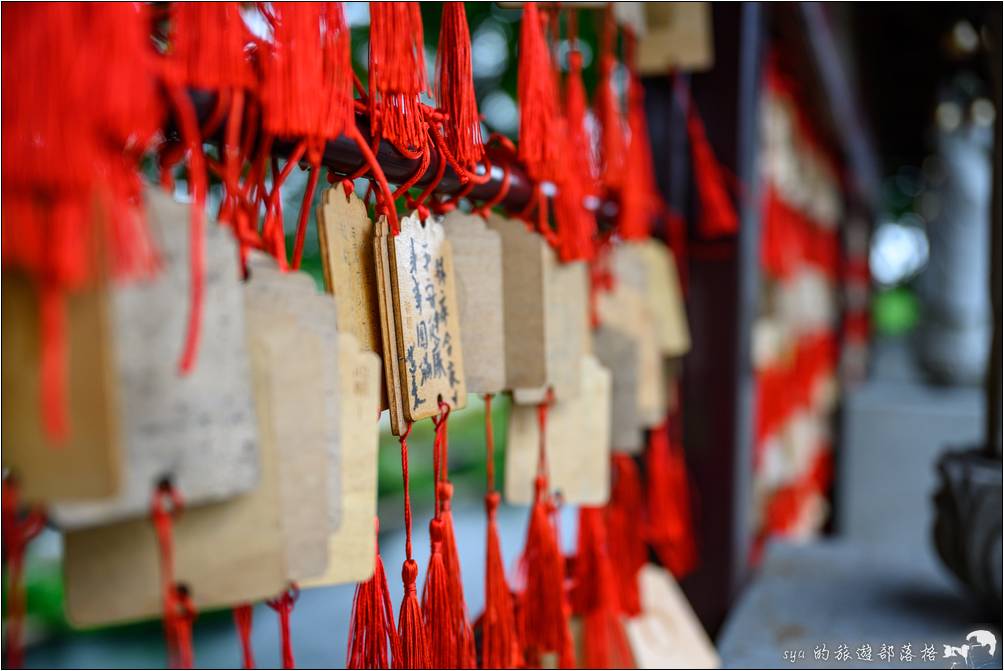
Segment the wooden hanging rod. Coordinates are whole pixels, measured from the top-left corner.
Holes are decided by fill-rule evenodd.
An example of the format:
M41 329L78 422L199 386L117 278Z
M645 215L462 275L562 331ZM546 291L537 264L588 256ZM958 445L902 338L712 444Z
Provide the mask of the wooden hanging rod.
M509 173L509 187L500 204L513 213L524 210L533 196L533 186L524 169L510 152L500 147L486 147L486 154L492 166L489 181L474 186L467 195L470 199L480 202L494 199L502 188L506 167ZM327 141L321 163L340 177L351 175L367 164L353 139L344 136ZM421 168L422 160L405 157L388 142L382 140L374 153L389 183L400 184L411 178ZM204 125L213 112L216 101L216 93L190 89L189 94L195 108L200 125ZM442 178L433 194L449 197L460 193L466 186L448 164ZM429 146L430 159L425 172L414 185L420 188L425 187L435 179L441 158L435 147ZM274 138L271 153L280 158L287 158L293 151L298 141L290 138ZM370 142L369 121L365 114L356 114L356 125L365 139ZM171 124L167 130L169 136L178 137L176 124ZM256 137L262 137L260 125L256 130ZM220 130L226 125L221 123Z

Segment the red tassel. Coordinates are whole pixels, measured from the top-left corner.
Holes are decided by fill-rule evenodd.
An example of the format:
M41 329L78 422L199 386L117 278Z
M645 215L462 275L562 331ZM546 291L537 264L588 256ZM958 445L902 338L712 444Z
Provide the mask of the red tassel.
M325 139L337 137L354 124L354 112L349 35L340 4L315 2L274 3L274 35L272 56L263 60L265 64L262 92L263 104L263 125L269 133L279 136L305 136L311 140L307 148L307 160L316 165Z
M4 635L5 667L10 668L24 668L23 643L23 626L26 609L26 600L23 579L24 556L28 543L44 529L45 515L39 508L32 509L23 517L19 515L19 500L17 483L10 477L6 477L3 482L2 499L2 534L4 558L7 577L5 630Z
M575 668L573 644L569 624L569 610L565 590L564 559L560 551L556 529L552 521L555 508L547 492L545 438L548 403L541 403L538 410L540 449L534 501L531 511L522 561L526 579L521 601L522 639L526 664L530 667L540 667L544 653L557 653L558 668Z
M425 70L423 26L418 2L382 2L371 4L370 11L369 79L370 113L373 136L385 139L409 153L425 147L427 137L419 96L428 89Z
M570 68L565 91L566 154L572 159L558 185L558 192L555 210L559 242L558 251L563 262L592 258L596 223L594 213L588 209L585 202L587 195L596 195L596 186L592 165L591 141L585 126L586 110L586 94L582 79L582 57L580 52L574 48L568 53ZM569 14L569 39L577 45L575 18L574 11Z
M616 93L613 80L616 64L615 50L617 25L611 7L605 10L601 38L599 60L599 79L596 91L595 105L597 118L600 129L601 147L600 156L601 162L601 182L606 189L615 191L619 189L624 178L625 132L620 106Z
M255 668L255 663L251 638L253 618L253 605L245 603L237 606L233 608L233 615L239 638L241 648L243 668L247 669L251 669Z
M697 559L691 522L688 481L682 448L672 448L668 425L664 424L650 431L648 448L646 452L646 537L663 563L677 578L681 578L694 569Z
M562 141L558 117L558 106L556 81L543 24L546 17L539 13L537 3L529 2L524 4L519 45L518 94L520 113L518 156L534 179L539 181L554 180L562 171L561 160Z
M295 669L295 664L291 636L291 614L296 601L299 595L299 589L295 583L291 583L288 589L280 596L267 602L268 606L278 613L279 617L282 665L284 669Z
M215 90L234 87L243 88L253 86L253 73L245 53L245 47L252 38L242 19L239 2L215 2L211 3L175 3L170 6L171 28L169 55L173 67L178 69L177 75L186 83L197 88Z
M374 574L368 581L358 584L354 598L349 637L350 645L346 667L350 669L389 669L389 661L401 659L400 642L395 629L393 609L389 594L383 563L377 549ZM388 643L391 651L388 658Z
M429 650L429 662L432 668L458 668L456 659L457 645L456 633L453 625L447 573L442 554L442 521L434 518L430 523L430 536L432 549L422 596L422 615L425 621Z
M463 2L445 2L443 6L437 59L437 104L446 115L444 136L449 151L461 166L471 168L482 159L484 150L472 72L470 32Z
M646 562L647 552L643 535L643 525L638 522L642 519L643 509L642 489L637 465L631 455L616 452L612 457L612 488L610 500L606 507L606 517L611 561L614 568L621 611L626 615L633 616L640 614L641 610L638 582L638 573Z
M633 659L622 621L616 582L609 553L603 508L581 507L579 513L579 531L572 602L575 612L583 616L583 658L580 663L583 668L628 668L633 666Z
M494 438L491 419L492 394L486 394L484 398L485 406L487 493L485 499L487 522L485 586L485 609L480 619L481 637L481 668L519 668L524 666L513 607L513 597L506 580L501 550L496 516L500 498L495 488L494 465Z
M690 143L695 185L700 202L700 210L698 220L698 229L704 237L715 237L735 234L738 230L738 216L727 189L725 168L718 161L707 138L703 123L695 104L691 101L689 107L687 126Z
M404 511L406 538L406 559L402 568L402 579L404 587L404 596L399 611L398 631L400 642L400 656L393 660L394 668L417 669L430 669L430 651L416 586L418 567L412 556L412 526L409 484L408 453L407 439L412 426L409 422L406 429L399 438L401 449L402 473L404 488Z
M427 628L430 647L431 662L435 668L476 668L476 659L473 632L468 621L459 560L453 528L450 504L453 489L447 479L448 467L448 419L450 408L446 403L440 402L440 416L435 418L434 471L437 480L436 493L436 516L430 523L432 554L427 572L422 605Z
M620 207L618 215L618 231L622 238L629 240L645 239L649 236L654 217L660 209L660 200L655 181L650 142L644 105L644 93L642 84L633 69L634 38L629 32L626 41L631 55L628 59L632 66L628 92L628 121L630 134L624 168L624 178L620 192Z
M64 294L85 288L94 279L105 276L122 277L146 274L155 268L155 252L145 230L135 161L162 124L155 56L149 38L149 8L139 3L96 3L85 6L69 2L5 7L3 15L3 79L10 93L3 101L3 268L27 273L41 296L42 413L46 432L55 443L66 438L70 430L65 410L65 353L62 311ZM95 201L101 206L104 216L94 217Z

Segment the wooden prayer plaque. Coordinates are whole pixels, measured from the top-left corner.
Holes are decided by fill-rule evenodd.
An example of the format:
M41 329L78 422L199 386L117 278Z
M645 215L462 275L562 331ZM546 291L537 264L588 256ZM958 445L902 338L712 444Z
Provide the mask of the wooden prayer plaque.
M639 37L637 48L637 67L640 75L665 75L673 70L690 71L703 71L711 68L714 62L713 37L710 2L665 2L643 4L647 31Z
M640 256L646 271L646 299L653 318L661 354L670 357L678 357L690 350L690 337L685 307L679 281L679 277L673 255L665 245L656 240L648 240L637 245Z
M626 621L626 631L637 667L644 669L687 668L700 669L721 668L721 661L712 643L683 593L670 573L663 568L647 563L641 570L638 577L642 604L642 614Z
M20 494L26 501L45 503L106 498L115 495L121 487L123 457L118 424L119 404L111 347L107 288L93 288L67 295L64 304L65 315L66 375L65 401L70 433L65 441L53 444L43 426L40 369L42 338L37 294L26 277L5 272L2 277L2 313L3 465L17 478Z
M517 404L536 404L546 400L548 389L552 390L556 400L565 400L578 396L580 385L581 360L589 348L589 288L588 270L584 262L560 263L552 250L548 249L545 255L544 280L545 302L545 348L547 385L538 389L516 388L512 394Z
M110 325L120 406L117 420L124 450L124 477L122 493L106 501L57 505L50 510L52 520L66 529L94 526L131 517L147 517L153 490L162 479L170 479L188 506L223 500L252 489L258 481L259 459L248 358L245 342L244 311L236 245L229 230L210 221L205 226L205 276L198 356L194 369L186 375L178 372L178 360L189 318L189 206L174 202L167 194L151 188L146 190L149 226L160 252L161 270L153 277L113 288Z
M290 313L279 310L256 317L259 307L273 308L278 304L251 282L245 288L249 329L248 346L260 439L261 479L251 492L220 503L185 508L174 521L175 579L187 585L198 610L227 607L246 602L255 602L279 594L288 584L286 517L281 490L282 462L294 457L300 445L281 446L278 429L289 422L276 414L294 404L273 397L276 392L286 393L274 376L299 357L290 356L290 337L295 331ZM64 535L64 568L68 618L77 626L94 626L159 616L163 613L158 544L150 519L137 519L88 529L72 530Z
M528 230L522 222L505 219L496 215L490 215L487 221L489 227L501 235L503 254L503 289L504 303L506 389L539 389L548 384L547 374L545 266L548 254L554 255L541 236Z
M296 327L309 332L321 339L322 345L317 356L313 361L311 378L318 377L321 388L324 414L322 423L323 435L318 439L323 441L327 454L328 477L326 483L326 498L328 502L329 531L336 530L340 521L341 499L341 479L340 404L338 360L338 338L335 302L331 295L317 293L312 277L302 272L281 272L271 257L253 255L248 264L252 282L257 292L274 293L273 300L292 314ZM296 357L311 359L299 352ZM312 378L304 384L316 384Z
M611 429L611 447L613 451L635 454L640 453L644 446L643 433L639 416L637 391L639 374L638 367L639 361L634 340L629 336L610 326L602 325L594 331L593 342L595 356L612 374Z
M376 413L379 408L380 372L379 358L375 354L361 349L352 334L339 334L339 357L341 412L341 431L340 442L343 447L341 466L342 492L340 526L328 539L328 566L323 575L303 581L300 585L308 587L365 581L373 574L376 541L377 491L377 468L379 425Z
M340 482L332 483L331 459L337 457L337 404L338 398L337 337L333 304L322 308L314 300L318 297L310 277L303 273L286 273L255 266L247 288L247 317L252 339L263 338L282 363L274 363L269 375L270 393L273 413L272 428L279 452L279 487L285 543L287 578L293 582L319 574L327 566L327 545L332 513L332 484L340 489Z
M368 215L364 202L352 192L347 198L341 185L336 185L326 191L317 212L318 232L326 290L336 297L340 332L352 334L363 349L379 353L381 349L374 251L374 225Z
M453 409L466 407L466 388L451 247L441 224L431 218L422 223L415 214L401 219L401 228L398 236L387 236L397 347L397 359L400 370L402 404L406 418L412 422L436 415L439 411L438 399L442 398Z
M549 483L552 491L557 492L564 503L595 506L605 504L609 498L611 429L611 402L612 374L592 356L587 355L580 360L581 390L576 397L562 401L555 401L548 409L546 437L546 451ZM529 504L533 499L539 448L539 430L536 406L515 405L511 406L505 456L505 495L508 503Z
M504 303L502 277L502 244L498 231L489 230L481 217L454 210L443 219L443 226L452 248L467 392L480 394L501 392L505 387Z
M398 364L398 347L397 326L395 317L389 245L388 240L390 236L389 227L384 216L378 220L374 241L380 321L382 337L384 385L390 417L391 429L394 435L402 435L407 429L407 419L405 415L400 368Z

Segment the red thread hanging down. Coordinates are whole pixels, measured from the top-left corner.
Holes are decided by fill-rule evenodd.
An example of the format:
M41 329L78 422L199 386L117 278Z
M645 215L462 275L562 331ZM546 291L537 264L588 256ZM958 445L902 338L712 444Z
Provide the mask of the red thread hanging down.
M368 581L358 584L354 597L349 636L349 648L346 667L350 669L383 669L390 668L390 661L401 659L400 642L395 628L393 608L390 597L384 568L377 542L374 574ZM379 534L379 517L374 523ZM388 642L391 650L388 658Z
M176 668L191 668L193 661L191 634L196 612L188 589L174 580L174 566L173 520L183 509L183 502L180 493L165 479L155 489L151 503L151 519L158 542L161 584L164 612L163 619L169 666Z
M274 34L272 56L266 59L263 92L263 121L266 131L273 135L303 137L304 156L312 168L299 215L294 246L292 267L297 269L301 262L311 201L319 178L321 158L326 140L355 130L349 31L340 3L304 2L272 5Z
M481 668L519 668L523 666L522 654L514 611L512 594L506 580L497 524L497 513L500 497L495 488L494 457L494 437L491 418L492 395L487 393L484 397L485 411L487 490L485 504L488 522L487 527L485 585L485 607L479 622L481 633Z
M442 519L439 483L440 471L440 463L442 459L442 428L445 424L449 411L448 407L441 411L440 418L432 418L435 425L435 436L433 450L433 469L436 486L435 495L435 516L430 522L430 543L431 551L422 598L422 614L425 621L430 657L429 662L433 668L457 668L457 632L454 628L446 566L443 556L443 531L444 523Z
M445 113L444 132L446 144L454 158L461 166L471 168L483 158L484 150L472 72L470 32L463 2L445 2L443 8L437 57L437 105Z
M612 8L608 6L604 13L603 25L601 30L598 62L599 66L599 77L594 104L600 132L600 179L603 186L608 192L615 192L619 190L624 179L625 131L620 103L617 97L613 79L617 64L615 52L617 37L617 25Z
M427 143L426 129L419 96L428 90L425 67L423 29L418 2L380 2L370 6L369 81L369 105L373 137L386 139L404 152L410 154L423 148Z
M402 579L404 587L404 596L399 611L398 633L400 640L400 658L393 661L395 668L418 669L430 669L430 652L416 586L418 566L413 557L412 534L412 521L409 486L408 451L407 439L412 427L410 421L399 438L401 449L402 475L404 486L404 513L406 537L406 559L402 568Z
M2 503L2 532L3 548L7 577L6 605L7 606L4 649L5 653L5 667L10 668L24 668L23 641L23 626L26 609L26 600L23 582L24 555L28 543L41 532L46 520L44 513L38 508L29 509L24 516L19 516L19 495L17 483L13 478L8 477L3 480Z
M546 425L548 408L553 395L549 394L549 399L538 406L538 419L540 439L535 493L522 560L526 580L521 602L522 639L526 664L531 667L541 667L542 656L548 653L556 654L559 668L575 668L573 643L569 623L569 610L565 590L564 558L561 553L552 516L555 511L555 506L548 492L546 450Z
M689 487L683 450L675 436L671 438L669 424L665 423L650 431L646 455L646 537L661 561L677 578L681 578L694 569L697 559L691 516Z
M518 76L518 97L520 108L518 155L531 177L539 181L555 179L561 172L561 137L559 121L558 95L550 50L546 41L544 23L546 16L541 14L535 2L527 2L524 6L520 29Z
M295 663L292 645L290 623L292 610L299 595L299 589L296 583L290 583L289 587L279 596L267 602L268 606L279 614L281 650L282 665L284 669L295 669Z
M656 185L644 103L644 90L634 65L635 37L627 31L625 41L627 48L627 60L630 70L628 93L628 115L629 137L624 169L624 178L620 192L620 209L618 215L618 230L622 238L632 240L644 239L649 236L654 217L661 209L661 201Z
M442 524L442 536L441 549L448 591L450 626L455 640L453 653L455 663L458 668L475 668L477 664L475 644L473 630L468 619L463 587L462 573L454 530L451 506L453 489L448 477L448 421L450 406L440 400L440 418L433 418L436 428L436 441L439 450L434 449L434 454L438 451L438 464L434 464L434 470L437 474L436 497L437 515Z
M602 508L582 506L579 511L579 528L572 594L573 611L582 616L583 624L581 665L585 668L627 668L633 666L633 659L622 620L618 587L611 562L604 512Z
M716 157L706 134L704 125L696 105L682 85L677 83L677 91L682 91L687 107L687 128L695 183L700 205L697 227L701 234L706 237L716 237L735 234L738 230L738 215L728 190L727 173L725 168Z
M253 605L246 603L233 607L233 615L239 638L241 648L243 668L247 669L251 669L255 668L255 663L251 638L253 619Z
M643 526L640 522L643 518L644 506L641 481L638 466L630 455L615 452L612 456L612 488L610 500L606 507L606 515L610 554L615 573L621 610L625 615L632 616L640 614L641 606L638 584L638 573L646 562L647 552L643 535Z

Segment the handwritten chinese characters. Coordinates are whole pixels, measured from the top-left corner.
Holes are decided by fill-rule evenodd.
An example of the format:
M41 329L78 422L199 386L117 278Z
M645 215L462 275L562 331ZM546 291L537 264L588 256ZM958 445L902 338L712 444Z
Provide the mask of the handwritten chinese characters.
M436 415L440 398L455 409L466 406L466 391L451 247L439 222L432 219L422 222L414 215L402 219L399 236L387 238L393 315L403 412L407 420L414 421Z

